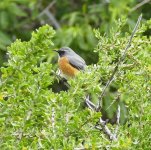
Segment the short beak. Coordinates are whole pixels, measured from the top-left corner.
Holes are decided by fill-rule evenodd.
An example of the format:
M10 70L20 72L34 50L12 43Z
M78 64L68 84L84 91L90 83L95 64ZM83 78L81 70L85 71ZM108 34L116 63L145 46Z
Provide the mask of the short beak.
M52 50L54 51L58 53L58 50Z

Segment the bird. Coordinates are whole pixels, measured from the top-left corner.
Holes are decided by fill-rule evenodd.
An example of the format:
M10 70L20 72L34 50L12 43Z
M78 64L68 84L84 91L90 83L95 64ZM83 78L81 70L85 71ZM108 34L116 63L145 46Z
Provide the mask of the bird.
M68 47L63 47L58 50L52 50L58 53L59 55L58 62L59 68L61 72L65 77L65 78L74 77L81 71L84 71L86 67L86 63L84 59L81 57L75 52L70 48Z

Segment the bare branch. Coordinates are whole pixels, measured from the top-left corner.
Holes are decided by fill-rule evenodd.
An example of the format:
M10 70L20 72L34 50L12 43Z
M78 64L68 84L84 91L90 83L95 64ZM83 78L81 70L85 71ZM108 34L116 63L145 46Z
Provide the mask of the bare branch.
M44 15L46 15L52 23L56 29L59 29L60 28L60 24L59 23L54 16L49 10L56 2L56 0L52 1L39 15L38 14L38 18Z
M117 123L114 133L112 133L110 129L107 127L106 122L107 121L103 121L101 117L99 121L101 122L99 122L101 126L101 128L97 126L95 126L95 128L101 131L102 129L104 133L108 136L110 140L117 141L117 133L119 128L120 114L120 105L118 105L117 116L117 122L115 123Z
M116 125L117 123L114 133L115 137L117 138L118 129L119 129L120 116L120 105L118 105L117 114L117 118Z
M37 16L40 17L44 14L45 14L45 11L50 9L56 2L56 0L53 0L42 12Z
M58 29L60 28L60 24L59 23L54 16L50 11L46 10L45 13L54 26L57 30Z
M132 40L134 36L134 34L135 34L142 19L142 13L138 18L137 22L133 30L131 35L125 48L124 51L116 65L111 76L107 82L99 98L99 102L97 110L98 109L99 111L101 103L103 97L104 97L106 90L112 82L114 79L115 75L118 71L118 69L121 63L122 63L126 56L126 54L131 45Z
M130 10L130 13L136 10L141 7L147 3L149 3L151 0L145 0L139 3L134 7Z
M100 124L102 128L102 129L107 136L108 136L110 140L116 141L118 139L116 137L110 130L107 126L105 122L105 121L102 120L102 118L100 118Z
M100 116L99 124L101 127L101 128L97 125L96 124L95 128L101 131L103 130L104 133L108 136L110 140L116 141L117 139L116 134L113 134L109 128L107 127L106 122L105 120L104 122ZM86 99L87 103L86 103L89 108L94 111L96 111L96 107L97 108L90 100L89 102L89 96L87 96ZM117 121L119 125L119 117L120 119L119 115L120 117L119 112L119 108L118 110ZM117 127L116 132L117 134L118 129Z
M97 107L96 108L95 104L93 104L90 100L90 96L88 94L85 99L85 102L88 107L92 110L95 111Z

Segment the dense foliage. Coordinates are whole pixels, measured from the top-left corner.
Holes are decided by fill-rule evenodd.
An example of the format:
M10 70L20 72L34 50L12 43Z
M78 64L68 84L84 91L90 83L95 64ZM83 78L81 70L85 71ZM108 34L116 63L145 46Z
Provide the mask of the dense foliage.
M63 0L28 0L1 0L0 3L0 102L0 149L61 149L71 149L84 147L88 149L150 149L150 137L151 107L150 103L151 91L151 75L151 40L150 36L151 30L150 12L151 4L150 0L119 0ZM84 58L88 66L85 72L79 74L76 78L67 80L71 88L68 88L66 83L61 80L57 73L57 56L52 50L63 46L69 46ZM86 108L85 101L86 96L90 94L90 99L94 104L98 104L101 92L113 72L115 66L123 53L133 28L140 13L143 14L142 24L132 40L131 46L126 55L125 60L119 65L119 70L115 76L114 81L107 89L102 101L102 109L99 113ZM115 127L117 107L119 104L121 109L120 122L117 141L110 141L106 134L101 130L96 129L95 126L101 116L104 120L109 119L107 125L113 133Z
M121 114L125 114L124 111L128 110L128 118L125 124L121 125L118 134L118 141L111 142L103 132L96 129L95 128L96 123L103 113L99 112L95 112L83 106L86 94L91 94L93 103L98 103L98 98L104 86L103 86L109 78L128 41L130 34L122 32L126 24L125 18L115 22L117 28L111 28L109 35L102 35L98 29L94 31L95 35L98 40L98 43L94 50L92 48L93 56L98 55L98 61L95 66L91 64L84 73L81 72L77 77L68 80L70 87L67 91L54 92L52 87L58 79L56 73L56 66L53 62L53 57L55 54L51 51L53 46L53 37L58 36L50 26L46 25L33 32L30 41L26 42L21 42L21 40L16 40L8 49L9 60L5 67L1 68L2 75L0 84L1 94L1 98L0 129L1 133L0 140L0 149L72 149L80 147L84 147L90 149L105 149L150 149L150 134L151 128L149 123L151 120L150 111L151 106L149 101L150 99L150 85L151 61L150 57L151 47L151 38L143 35L145 31L151 27L151 21L148 21L140 27L133 39L129 50L124 61L119 67L120 72L115 76L115 80L111 86L111 91L106 93L102 103L109 102L105 100L108 99L112 102L108 104L104 104L105 110L117 109L115 104L117 95L120 95L119 102L121 106ZM108 123L110 129L113 130L115 126ZM49 62L46 59L46 55L50 55Z

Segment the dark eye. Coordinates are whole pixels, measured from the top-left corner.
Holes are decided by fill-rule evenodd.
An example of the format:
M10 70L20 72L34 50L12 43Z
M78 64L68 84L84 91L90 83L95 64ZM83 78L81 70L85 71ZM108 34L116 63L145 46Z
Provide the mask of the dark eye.
M60 50L59 53L60 56L63 56L65 53L65 51Z

